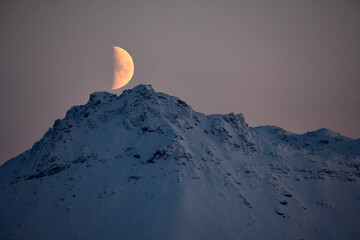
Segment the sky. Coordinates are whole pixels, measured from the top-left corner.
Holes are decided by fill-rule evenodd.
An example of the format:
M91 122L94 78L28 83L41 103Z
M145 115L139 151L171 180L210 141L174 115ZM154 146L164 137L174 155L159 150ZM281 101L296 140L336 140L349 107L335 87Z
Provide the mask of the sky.
M71 106L85 104L93 91L107 91L118 94L139 84L151 84L155 90L179 97L187 102L196 111L208 114L219 113L242 113L250 126L275 125L296 133L303 133L324 127L354 139L360 138L360 1L340 0L243 0L191 0L101 1L1 0L0 8L0 164L32 147L53 124L56 119L64 117L66 112ZM126 49L134 59L135 69L133 79L123 89L111 90L113 73L113 45Z

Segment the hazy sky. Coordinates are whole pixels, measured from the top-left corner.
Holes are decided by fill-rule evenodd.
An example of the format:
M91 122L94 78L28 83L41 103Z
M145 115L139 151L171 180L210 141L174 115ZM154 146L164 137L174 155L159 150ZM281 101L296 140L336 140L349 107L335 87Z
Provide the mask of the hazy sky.
M0 5L0 100L1 107L0 122L0 164L30 148L34 142L40 139L57 118L63 118L70 106L85 104L93 91L110 91L112 83L113 59L112 46L116 45L125 49L132 55L135 65L135 72L132 80L124 89L131 88L141 83L152 84L154 89L182 98L197 111L207 113L243 113L250 126L276 125L298 134L324 127L353 138L360 138L360 1L332 0L293 0L203 1L170 0L122 1L57 1L1 0ZM120 94L123 89L111 92Z

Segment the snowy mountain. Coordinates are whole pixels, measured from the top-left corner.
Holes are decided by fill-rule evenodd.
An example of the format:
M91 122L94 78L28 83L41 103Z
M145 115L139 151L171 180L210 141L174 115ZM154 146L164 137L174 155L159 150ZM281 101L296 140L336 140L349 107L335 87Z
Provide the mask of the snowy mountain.
M274 126L249 127L241 114L207 115L193 111L191 107L178 98L154 91L150 85L140 85L130 90L126 90L119 96L105 92L92 93L87 104L73 107L67 112L65 118L56 120L53 126L32 148L0 167L0 239L360 239L360 140L353 140L326 129L300 134L295 134Z

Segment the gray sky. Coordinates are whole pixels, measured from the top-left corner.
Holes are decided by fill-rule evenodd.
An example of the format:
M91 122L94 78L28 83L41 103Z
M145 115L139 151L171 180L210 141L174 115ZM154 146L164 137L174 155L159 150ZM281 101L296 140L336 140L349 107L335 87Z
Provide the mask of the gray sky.
M92 92L106 90L118 94L141 83L152 84L155 90L178 96L187 102L197 111L207 113L243 113L250 126L267 125L276 125L293 132L300 133L325 127L353 138L360 138L360 1L335 0L296 0L200 1L173 0L141 1L57 1L1 0L0 7L0 101L1 106L0 125L0 164L30 148L58 118L63 118L70 106L85 104ZM131 54L135 64L134 77L125 88L115 91L111 91L113 64L112 45L121 46Z

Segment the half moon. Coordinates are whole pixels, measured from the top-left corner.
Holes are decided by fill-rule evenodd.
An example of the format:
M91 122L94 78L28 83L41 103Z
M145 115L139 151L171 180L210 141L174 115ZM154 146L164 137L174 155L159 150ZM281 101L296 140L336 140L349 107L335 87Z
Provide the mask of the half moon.
M119 47L115 46L113 46L114 56L114 66L113 83L112 90L117 89L125 86L131 79L133 75L134 71L134 64L132 59L129 53L123 49Z

